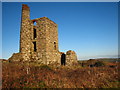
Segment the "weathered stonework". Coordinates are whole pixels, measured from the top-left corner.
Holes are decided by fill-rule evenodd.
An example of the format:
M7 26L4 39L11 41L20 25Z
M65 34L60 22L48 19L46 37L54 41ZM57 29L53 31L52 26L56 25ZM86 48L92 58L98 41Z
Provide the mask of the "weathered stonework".
M57 24L52 21L49 18L45 17L39 18L32 20L30 20L30 10L28 6L24 4L22 6L22 14L21 23L20 40L20 49L19 53L13 54L11 58L8 59L11 61L24 61L22 62L28 61L26 62L31 61L36 62L49 65L49 64L66 65L71 65L75 63L77 63L77 57L74 51L68 51L65 55L64 53L59 51L58 42L58 29Z
M77 56L75 52L71 50L70 50L66 52L66 63L67 65L76 64L77 62Z

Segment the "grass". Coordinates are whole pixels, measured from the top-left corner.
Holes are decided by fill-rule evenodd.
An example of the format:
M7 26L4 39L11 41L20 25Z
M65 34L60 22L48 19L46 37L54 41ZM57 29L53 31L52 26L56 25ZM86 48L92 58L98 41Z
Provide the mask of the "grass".
M100 62L100 66L96 67L89 67L89 65L92 62L85 62L79 62L79 65L77 66L73 66L69 67L65 66L56 67L44 65L34 65L33 63L31 64L26 63L22 64L15 62L17 63L3 63L2 68L2 88L120 88L120 77L118 74L119 67L115 66L116 67L109 67L109 62L102 66ZM116 65L120 64L120 63L118 63L114 65ZM95 62L91 64L93 64L97 63ZM80 64L83 63L83 66Z

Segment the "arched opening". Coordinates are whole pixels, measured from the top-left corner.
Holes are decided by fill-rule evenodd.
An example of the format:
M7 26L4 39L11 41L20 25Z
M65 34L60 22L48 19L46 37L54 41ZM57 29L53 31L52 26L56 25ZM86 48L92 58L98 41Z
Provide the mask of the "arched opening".
M66 63L66 55L63 53L61 56L61 65L65 65Z
M33 25L36 26L37 22L36 24L36 21L33 21Z
M54 42L54 50L56 50L56 42Z

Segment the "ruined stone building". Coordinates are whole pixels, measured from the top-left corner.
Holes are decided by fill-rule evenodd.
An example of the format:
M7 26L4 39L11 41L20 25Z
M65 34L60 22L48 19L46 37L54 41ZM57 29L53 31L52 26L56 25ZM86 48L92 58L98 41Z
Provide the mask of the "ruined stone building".
M12 63L12 61L16 61L25 62L25 61L34 62L45 64L50 64L67 65L71 65L75 63L77 63L77 57L75 52L71 50L67 51L66 54L62 52L59 51L58 44L58 28L57 24L49 19L50 18L44 17L31 20L30 17L30 9L27 5L23 4L22 7L21 27L20 34L20 49L19 53L14 53L9 59Z

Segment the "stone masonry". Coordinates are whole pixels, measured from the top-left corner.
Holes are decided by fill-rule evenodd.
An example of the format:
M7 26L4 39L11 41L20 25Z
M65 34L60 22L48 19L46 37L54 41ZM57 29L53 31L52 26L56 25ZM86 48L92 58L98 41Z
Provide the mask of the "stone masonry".
M32 20L30 18L30 9L27 5L23 4L22 7L21 27L20 34L20 49L19 53L14 53L9 59L10 62L16 61L23 62L35 62L43 64L47 64L47 65L51 64L60 65L72 65L76 63L77 63L77 57L75 52L70 50L65 53L59 51L58 44L58 28L57 24L49 19L50 18L45 17L39 18Z

